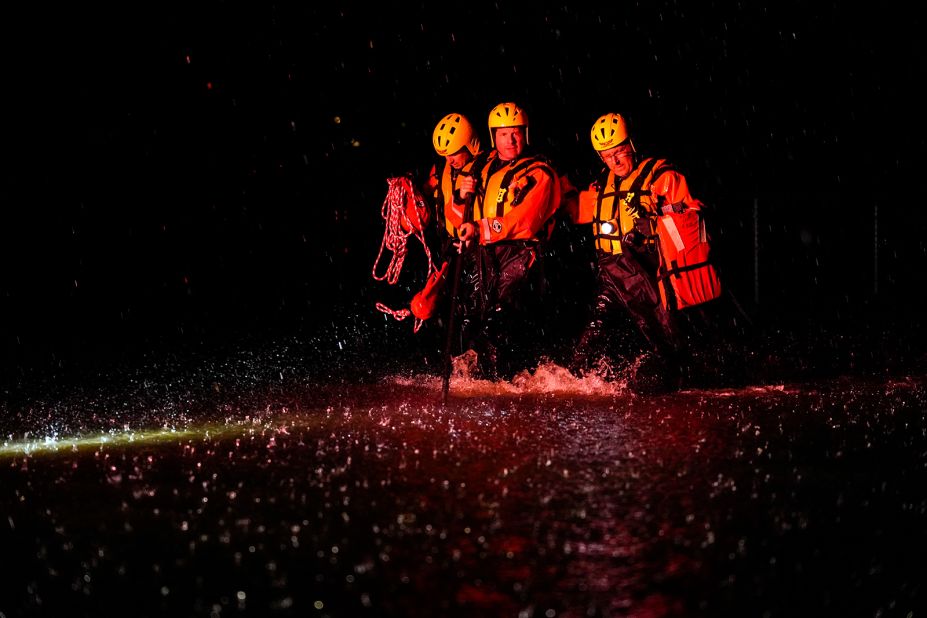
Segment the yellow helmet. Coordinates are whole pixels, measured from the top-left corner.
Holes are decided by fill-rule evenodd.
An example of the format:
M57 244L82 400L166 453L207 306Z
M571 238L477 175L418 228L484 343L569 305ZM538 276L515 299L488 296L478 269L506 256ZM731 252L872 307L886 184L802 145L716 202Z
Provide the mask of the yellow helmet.
M466 117L460 114L452 113L445 116L437 125L433 133L433 144L436 151L439 156L453 155L465 147L475 156L480 150L480 141L471 124Z
M608 150L622 144L629 139L629 135L625 119L619 114L613 113L609 113L602 116L596 121L591 130L591 141L594 149L599 152ZM631 145L633 151L633 142Z
M494 133L496 128L519 127L524 127L525 131L526 143L528 143L528 126L529 126L527 114L517 104L510 102L506 102L499 104L492 109L489 115L488 123L491 141L491 144L494 148Z

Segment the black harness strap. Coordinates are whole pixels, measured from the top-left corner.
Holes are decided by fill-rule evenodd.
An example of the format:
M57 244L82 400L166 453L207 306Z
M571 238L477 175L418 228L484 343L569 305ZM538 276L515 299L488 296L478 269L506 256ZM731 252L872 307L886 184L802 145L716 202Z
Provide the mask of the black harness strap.
M517 164L507 171L500 184L500 188L506 188L511 184L512 180L516 174L525 170L536 164L542 165L545 164L549 167L550 163L546 158L541 155L532 155ZM498 211L504 200L507 192L500 192L497 198L495 216L499 216ZM548 170L544 169L543 171L549 174Z
M645 182L650 176L650 174L657 162L657 158L652 158L645 161L643 165L639 168L639 173L629 189L625 191L618 191L618 197L625 201L628 210L633 213L637 214L638 218L643 218L648 215L641 207L641 196L645 193L650 195L650 184L649 182L646 189L642 189ZM630 194L630 201L627 200Z
M658 276L663 280L667 279L671 276L675 276L677 279L681 278L680 273L689 271L708 266L711 264L710 260L680 267L674 259L671 263L671 268L668 268Z

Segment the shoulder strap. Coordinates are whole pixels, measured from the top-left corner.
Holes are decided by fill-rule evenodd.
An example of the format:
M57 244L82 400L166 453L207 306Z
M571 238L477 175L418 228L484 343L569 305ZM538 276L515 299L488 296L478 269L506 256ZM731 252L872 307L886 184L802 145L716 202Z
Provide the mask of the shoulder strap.
M501 183L500 186L507 187L512 181L514 175L526 169L536 163L545 164L552 167L549 161L541 155L534 155L527 157L508 170Z
M650 176L651 172L657 163L657 158L651 158L646 160L640 168L640 171L628 192L639 193L644 183ZM649 183L648 184L648 190L649 188Z
M552 166L547 158L542 155L532 155L520 161L510 169L506 173L499 186L503 188L508 187L511 183L514 176L518 173L527 169L533 165L537 164L546 165L552 169ZM505 193L500 193L497 198L497 207L505 198Z
M477 153L470 166L470 173L477 177L480 177L483 169L486 165L488 161L490 152L485 150Z
M610 173L610 169L606 166L600 173L597 180L597 183L600 189L600 194L604 192L607 185L608 180Z

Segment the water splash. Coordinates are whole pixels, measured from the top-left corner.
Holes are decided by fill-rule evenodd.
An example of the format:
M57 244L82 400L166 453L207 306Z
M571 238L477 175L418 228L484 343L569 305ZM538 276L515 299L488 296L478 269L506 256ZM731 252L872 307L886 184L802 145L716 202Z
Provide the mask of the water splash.
M478 377L476 353L469 351L453 359L450 387L451 397L469 398L522 395L549 395L607 397L619 396L627 393L628 375L615 379L616 370L603 361L592 369L578 376L553 361L544 360L534 369L524 369L509 380L492 380ZM442 387L442 378L424 375L392 375L386 380L397 385L415 387L432 391L440 391Z

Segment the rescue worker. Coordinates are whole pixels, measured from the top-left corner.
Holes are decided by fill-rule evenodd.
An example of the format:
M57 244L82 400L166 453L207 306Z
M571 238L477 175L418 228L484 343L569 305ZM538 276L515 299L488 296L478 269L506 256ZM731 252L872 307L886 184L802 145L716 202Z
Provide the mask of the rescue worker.
M597 255L596 294L589 321L584 328L569 366L576 374L588 370L604 357L608 361L635 361L637 369L632 378L632 387L642 391L671 390L678 387L684 358L682 353L684 340L676 316L662 302L658 281L659 255L657 249L655 222L657 215L703 209L702 203L690 194L686 178L665 159L639 157L629 133L625 118L616 113L608 113L596 120L591 130L591 144L606 167L588 190L580 192L579 200L569 214L575 224L592 224L592 235ZM634 323L643 341L635 340L634 331L620 328L620 321ZM637 360L638 354L642 349L650 353Z
M432 166L430 177L427 186L436 207L438 226L444 231L442 249L443 254L448 240L457 238L457 230L452 219L455 201L464 201L455 195L458 178L465 169L471 167L476 157L482 153L480 140L472 125L463 114L451 113L442 118L435 127L433 134L433 145L437 154L445 160L439 177L436 166Z
M453 244L458 234L448 215L454 202L455 188L458 176L479 156L485 157L480 147L480 139L469 120L463 114L451 113L444 116L435 126L432 137L432 145L443 162L432 164L425 180L419 183L414 182L412 173L407 175L409 182L415 185L407 197L404 216L399 219L404 234L416 233L426 245L426 256L434 270L429 267L429 276L424 287L413 298L410 304L411 313L420 321L417 325L435 315L443 298L451 257L457 252Z
M553 229L554 217L561 203L561 179L548 159L530 150L528 135L529 121L525 110L513 102L502 102L489 111L488 124L492 147L485 164L468 167L459 179L459 190L447 214L458 233L460 249L464 257L464 287L459 299L463 312L461 349L471 348L477 352L479 368L485 378L510 378L527 364L542 333L532 328L541 316L539 309L546 287L543 259L544 244ZM473 198L472 212L465 206Z

